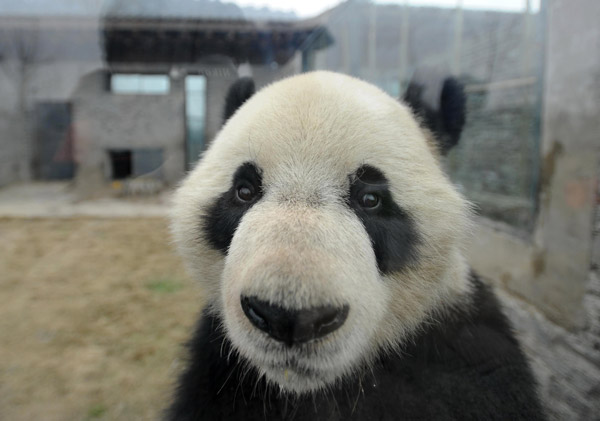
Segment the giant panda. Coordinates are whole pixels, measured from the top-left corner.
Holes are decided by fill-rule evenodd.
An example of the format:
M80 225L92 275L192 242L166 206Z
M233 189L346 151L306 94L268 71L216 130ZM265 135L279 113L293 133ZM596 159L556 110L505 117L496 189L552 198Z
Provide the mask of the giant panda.
M240 79L227 94L225 124L199 162L174 194L171 228L176 244L194 278L200 282L207 303L189 347L189 364L182 374L166 418L173 420L273 420L538 419L544 418L530 368L493 293L471 271L463 253L471 224L471 206L455 189L441 168L440 156L458 141L464 121L464 96L461 85L449 78L443 86L439 109L424 110L417 95L407 97L404 105L365 81L330 72L312 72L281 80L255 92L252 80Z

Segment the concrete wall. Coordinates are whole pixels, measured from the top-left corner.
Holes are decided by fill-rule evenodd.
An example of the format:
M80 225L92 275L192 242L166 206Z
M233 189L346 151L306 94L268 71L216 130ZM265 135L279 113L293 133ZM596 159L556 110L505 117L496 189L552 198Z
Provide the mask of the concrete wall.
M174 184L183 177L185 169L185 143L186 139L185 104L185 71L170 79L170 92L164 95L141 95L115 94L107 90L107 78L105 69L91 73L82 79L74 99L74 116L76 139L76 157L78 166L77 181L79 192L85 194L85 189L91 192L106 185L111 176L108 149L162 148L164 161L161 170L162 180L168 184ZM206 66L187 69L190 74L203 74L207 77L206 94L206 118L205 135L208 144L222 126L222 112L225 93L230 84L238 77L235 70L220 66ZM146 72L154 70L145 66L141 68L122 69L123 72ZM159 69L160 73L169 73L164 69Z
M102 69L84 76L73 98L73 116L75 136L75 153L77 165L77 183L80 188L79 193L85 195L86 190L91 193L110 179L109 149L148 148L163 148L162 178L167 182L174 182L182 176L184 168L184 94L181 80L172 80L170 92L165 95L128 95L114 94L106 89L106 74Z
M533 234L513 231L507 227L482 220L474 237L470 258L475 270L499 286L511 317L533 362L551 419L597 419L600 409L600 325L599 234L600 228L598 180L600 168L600 28L600 3L595 0L549 0L547 4L546 30L545 71L543 99L540 195L538 214Z
M12 60L4 60L0 66L0 186L14 182L30 180L33 176L32 171L32 163L34 152L35 121L34 123L33 112L36 102L57 101L70 102L79 81L80 76L101 67L101 61L49 61L42 63L30 63L25 73L18 72L19 62Z
M211 76L209 71L207 81L206 118L206 146L210 144L219 131L223 124L223 113L226 93L231 84L238 78L237 71L235 68L230 70L222 76Z
M31 129L28 118L22 114L15 111L6 111L2 110L0 113L0 187L15 182L31 179L32 167L32 152Z

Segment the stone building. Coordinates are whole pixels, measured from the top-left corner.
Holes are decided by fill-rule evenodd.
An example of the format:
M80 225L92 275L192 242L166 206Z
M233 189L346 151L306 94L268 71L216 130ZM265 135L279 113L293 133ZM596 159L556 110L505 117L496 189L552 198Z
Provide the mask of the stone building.
M267 22L260 27L249 21L211 21L175 19L106 18L102 27L105 68L83 76L73 96L74 113L75 157L78 166L77 183L88 188L99 186L109 180L146 178L173 184L191 167L222 125L222 114L226 90L240 75L251 75L259 87L302 70L303 51L326 46L328 39L314 37L316 27L285 22Z

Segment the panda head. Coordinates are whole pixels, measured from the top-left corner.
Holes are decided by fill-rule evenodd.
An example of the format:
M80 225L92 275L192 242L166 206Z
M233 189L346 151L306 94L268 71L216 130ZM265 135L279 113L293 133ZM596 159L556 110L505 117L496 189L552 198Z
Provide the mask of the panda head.
M422 127L411 110L368 83L347 76L326 72L313 72L279 81L253 94L253 84L244 79L229 93L227 117L231 116L197 165L175 194L171 225L176 243L194 277L202 284L210 311L221 320L226 335L241 358L270 382L291 393L305 393L329 387L368 366L379 354L393 351L433 318L443 317L444 311L468 296L467 267L461 251L469 218L469 206L453 187L440 167L437 149L431 145L432 131ZM235 100L243 104L235 111L229 104Z

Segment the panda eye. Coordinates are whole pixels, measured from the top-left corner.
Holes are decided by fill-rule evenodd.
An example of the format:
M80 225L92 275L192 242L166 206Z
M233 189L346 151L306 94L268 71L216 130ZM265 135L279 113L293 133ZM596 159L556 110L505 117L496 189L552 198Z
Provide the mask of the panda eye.
M248 186L242 185L237 188L236 193L237 199L242 202L248 202L252 201L255 197L256 195L254 190Z
M378 195L371 193L365 193L359 200L359 204L362 208L369 209L373 209L377 208L380 204L380 198Z

